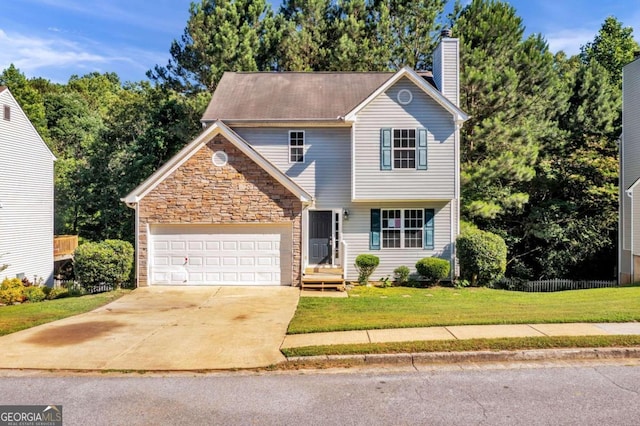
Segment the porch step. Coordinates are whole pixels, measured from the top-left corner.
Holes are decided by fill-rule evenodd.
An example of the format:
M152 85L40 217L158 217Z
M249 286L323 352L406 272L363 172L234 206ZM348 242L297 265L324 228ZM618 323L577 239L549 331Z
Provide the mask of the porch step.
M343 276L343 272L342 268L325 268L311 267L305 269L305 273L303 277L301 286L303 290L306 289L319 289L323 291L326 289L336 289L341 291L345 291L345 282Z
M306 275L312 275L316 274L327 275L338 275L342 276L344 272L342 268L332 267L306 267L304 273Z

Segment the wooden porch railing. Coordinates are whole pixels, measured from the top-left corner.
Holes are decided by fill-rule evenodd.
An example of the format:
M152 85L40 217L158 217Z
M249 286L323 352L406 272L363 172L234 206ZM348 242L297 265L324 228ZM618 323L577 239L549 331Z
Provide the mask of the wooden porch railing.
M56 260L68 258L71 258L75 250L78 246L78 235L63 235L61 236L54 236L54 259Z

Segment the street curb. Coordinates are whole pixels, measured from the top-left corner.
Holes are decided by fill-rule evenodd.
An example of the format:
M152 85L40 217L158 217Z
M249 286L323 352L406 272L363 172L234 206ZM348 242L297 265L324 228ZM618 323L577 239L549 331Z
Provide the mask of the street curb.
M379 365L384 364L404 365L427 364L446 364L484 362L546 361L551 360L584 360L607 359L623 359L640 358L640 347L624 348L613 347L609 348L582 348L560 349L544 349L509 351L481 351L459 352L434 352L389 354L329 355L288 357L286 363L290 364L303 365L307 364L317 366L322 364L333 365L342 363L351 364Z

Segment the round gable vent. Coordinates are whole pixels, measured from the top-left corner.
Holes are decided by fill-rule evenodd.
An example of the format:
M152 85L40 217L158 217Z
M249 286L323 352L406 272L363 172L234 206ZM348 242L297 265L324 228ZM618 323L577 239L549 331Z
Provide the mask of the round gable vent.
M223 151L217 151L213 154L212 159L212 161L214 165L220 167L225 166L228 162L228 155Z
M397 95L397 99L400 104L405 105L406 105L412 102L413 96L411 91L407 89L401 89L398 93Z

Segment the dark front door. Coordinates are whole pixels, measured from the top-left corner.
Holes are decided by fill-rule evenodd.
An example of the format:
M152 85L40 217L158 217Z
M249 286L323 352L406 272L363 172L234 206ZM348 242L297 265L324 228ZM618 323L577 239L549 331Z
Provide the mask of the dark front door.
M332 252L331 242L332 230L332 211L309 211L310 227L309 240L310 264L331 264Z

